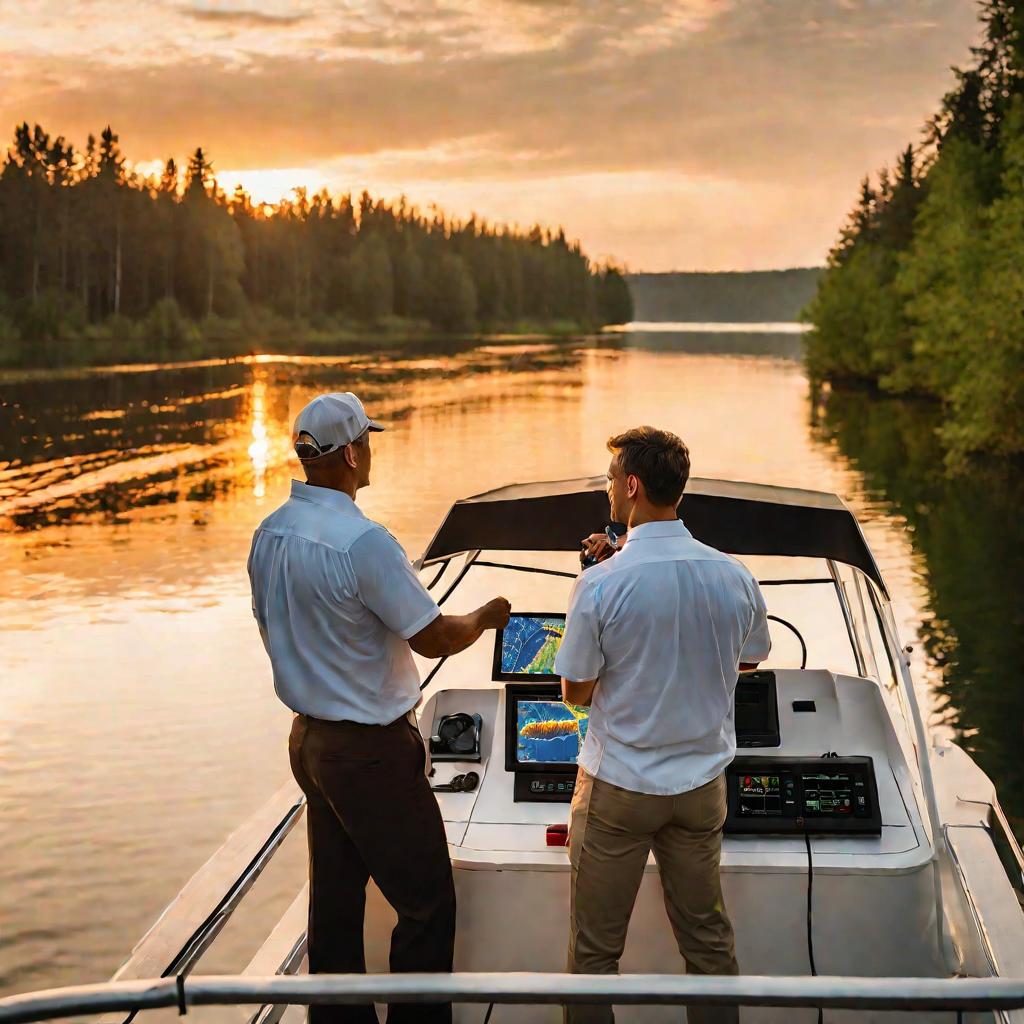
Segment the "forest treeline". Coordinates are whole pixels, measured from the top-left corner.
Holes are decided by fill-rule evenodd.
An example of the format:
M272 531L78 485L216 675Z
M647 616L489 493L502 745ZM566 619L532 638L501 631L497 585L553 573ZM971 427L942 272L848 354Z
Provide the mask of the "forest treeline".
M160 175L142 177L127 166L116 134L109 126L80 152L64 139L25 123L18 126L0 172L0 358L23 365L171 358L244 350L259 341L310 338L327 341L378 329L398 334L541 330L583 330L632 319L631 299L622 274L613 266L595 266L563 232L534 227L529 231L452 218L432 208L428 216L403 199L393 202L295 189L291 198L275 204L255 204L240 186L229 196L218 185L207 153L197 148L183 172L169 159Z
M942 400L946 410L940 432L952 465L974 452L1016 455L1024 452L1024 1L986 0L980 5L984 32L968 69L954 69L955 83L926 127L924 142L917 150L908 145L894 165L862 183L859 200L832 251L818 291L805 313L815 328L808 335L807 360L813 378L835 381L870 381L889 392L931 395Z

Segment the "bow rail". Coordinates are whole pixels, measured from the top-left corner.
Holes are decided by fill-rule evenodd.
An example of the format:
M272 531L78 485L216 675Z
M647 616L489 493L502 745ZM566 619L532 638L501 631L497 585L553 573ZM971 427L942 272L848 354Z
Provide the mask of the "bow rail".
M178 976L60 988L0 998L0 1024L27 1024L78 1015L175 1007L184 1015L190 1007L217 1005L275 1005L431 1002L522 1004L609 1003L624 1005L728 1005L867 1010L927 1011L1011 1011L1024 1009L1024 978L916 978L708 976L642 974L628 975L580 975L549 973L483 973L314 975L262 977L236 976ZM1024 1020L1016 1013L1002 1020Z

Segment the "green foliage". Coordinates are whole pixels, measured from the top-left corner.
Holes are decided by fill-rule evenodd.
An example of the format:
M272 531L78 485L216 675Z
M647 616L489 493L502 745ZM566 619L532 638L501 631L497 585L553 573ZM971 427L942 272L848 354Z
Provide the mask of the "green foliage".
M155 344L163 357L184 351L189 343L197 338L196 328L184 317L177 302L172 297L163 297L155 303L142 324L143 334Z
M618 270L595 267L564 233L535 227L526 233L477 220L457 221L433 209L428 217L402 199L388 205L365 193L356 199L296 188L291 198L274 205L255 205L240 186L229 197L219 188L208 152L196 148L183 175L172 159L158 175L143 179L128 169L116 134L109 126L81 152L38 127L23 123L0 167L0 291L11 299L7 314L21 340L15 360L25 364L82 359L160 358L242 348L245 340L286 339L311 332L352 334L402 323L433 331L503 330L519 321L572 323L577 331L628 318L632 310ZM56 341L81 342L54 350Z
M936 396L946 408L939 434L947 449L947 463L962 470L969 455L980 452L1014 455L1024 453L1024 36L1024 4L1016 0L989 0L982 4L984 42L974 50L975 67L956 73L956 87L944 98L941 111L929 124L929 148L919 168L909 147L899 157L894 175L884 168L875 187L865 179L858 202L836 244L817 294L803 314L814 325L808 339L808 367L813 378L839 381L857 378L893 392L910 391Z
M459 255L444 253L434 265L428 278L432 301L430 320L444 330L454 332L469 332L475 325L477 297L474 282L463 260Z
M834 390L816 407L815 434L832 445L864 475L866 491L884 496L908 526L907 538L927 569L918 582L927 588L927 616L917 629L935 671L937 708L965 747L995 782L1017 835L1024 838L1024 760L1021 756L1021 723L1024 719L1024 687L1007 682L1007 666L1020 664L1024 656L1024 605L1014 598L1024 574L1024 521L1019 512L1024 500L1024 476L1011 461L980 457L969 461L955 477L943 472L943 450L939 437L943 409L935 402L875 397L855 390Z
M622 273L618 268L608 266L598 278L597 299L598 314L603 323L610 324L622 324L630 322L634 317L633 299Z

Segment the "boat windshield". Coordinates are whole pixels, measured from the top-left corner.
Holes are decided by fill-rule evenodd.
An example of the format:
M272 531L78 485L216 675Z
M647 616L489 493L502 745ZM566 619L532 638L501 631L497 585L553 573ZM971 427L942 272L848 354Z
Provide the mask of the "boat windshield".
M772 652L762 668L788 669L793 668L826 669L842 674L866 676L888 684L892 674L879 620L880 594L860 571L838 566L823 559L773 556L744 556L740 559L754 574L761 584L770 617ZM575 554L564 552L507 552L491 551L458 556L443 566L433 565L422 570L421 577L449 612L466 613L499 592L509 598L515 611L565 612L572 583L580 569Z

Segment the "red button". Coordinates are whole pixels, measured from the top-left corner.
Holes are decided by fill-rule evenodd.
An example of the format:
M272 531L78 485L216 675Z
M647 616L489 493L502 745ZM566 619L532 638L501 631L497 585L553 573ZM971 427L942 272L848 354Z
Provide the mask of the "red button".
M546 832L546 845L550 847L563 847L567 845L568 839L568 824L554 824L547 826Z

